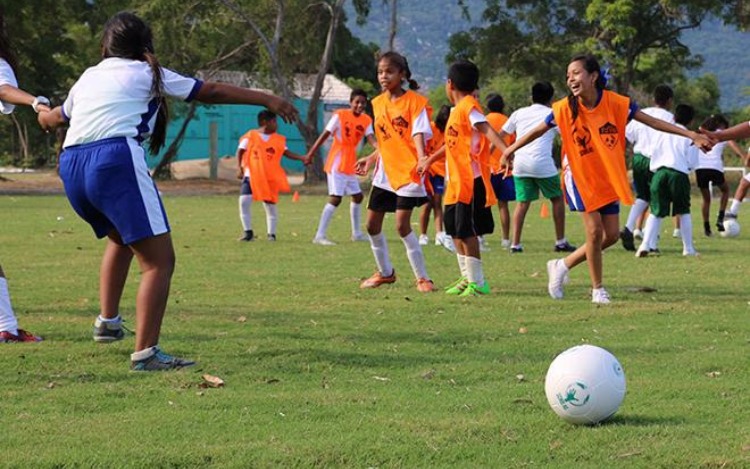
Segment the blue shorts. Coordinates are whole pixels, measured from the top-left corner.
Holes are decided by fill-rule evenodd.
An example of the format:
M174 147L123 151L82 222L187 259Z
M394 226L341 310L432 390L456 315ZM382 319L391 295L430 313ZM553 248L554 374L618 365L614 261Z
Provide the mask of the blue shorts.
M571 211L578 212L590 212L586 208L575 183L571 177L569 178L565 178L565 198ZM615 201L594 210L603 215L617 215L620 211L620 206L619 201Z
M516 201L515 185L513 176L506 177L501 174L491 174L491 182L496 198L500 201Z
M163 205L155 185L149 174L143 149L133 138L117 137L66 148L60 156L60 173L68 199L76 213L90 224L98 238L103 238L114 230L119 234L125 245L169 232L170 228Z
M432 187L433 193L435 195L443 195L445 191L445 180L443 176L435 175L430 175L429 180Z
M252 195L252 191L249 177L246 176L242 178L241 184L241 188L240 195Z

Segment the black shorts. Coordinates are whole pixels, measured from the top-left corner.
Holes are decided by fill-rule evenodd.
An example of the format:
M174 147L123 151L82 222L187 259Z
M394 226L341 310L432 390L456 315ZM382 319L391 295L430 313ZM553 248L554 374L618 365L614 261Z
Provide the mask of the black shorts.
M251 195L252 191L249 179L248 177L243 177L241 184L241 188L240 195Z
M410 210L423 205L428 202L428 197L402 197L393 192L374 186L372 186L368 203L368 209L377 212L387 212L392 213L398 210Z
M486 201L486 191L482 178L475 178L474 183L474 196L471 203L467 204L459 202L455 204L446 205L444 211L444 223L446 233L452 237L462 239L489 234L494 231L494 222L491 207L485 207Z
M724 173L721 171L713 169L695 169L697 186L702 189L708 189L710 181L714 186L720 186L724 184L725 180Z

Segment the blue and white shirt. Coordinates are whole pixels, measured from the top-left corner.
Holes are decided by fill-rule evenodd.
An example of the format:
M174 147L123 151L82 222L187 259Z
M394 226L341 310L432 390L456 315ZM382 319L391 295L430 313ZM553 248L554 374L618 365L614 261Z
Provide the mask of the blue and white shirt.
M130 137L142 142L151 134L158 109L157 101L151 93L153 78L151 69L147 62L120 58L106 58L96 65L87 69L73 86L62 107L63 117L71 123L64 144L64 148L114 137ZM162 67L164 93L168 96L190 102L195 96L203 83L199 80L183 76Z
M0 86L5 85L9 85L17 88L18 86L17 80L10 64L4 59L0 58ZM12 104L0 101L0 113L5 114L11 114L16 106Z

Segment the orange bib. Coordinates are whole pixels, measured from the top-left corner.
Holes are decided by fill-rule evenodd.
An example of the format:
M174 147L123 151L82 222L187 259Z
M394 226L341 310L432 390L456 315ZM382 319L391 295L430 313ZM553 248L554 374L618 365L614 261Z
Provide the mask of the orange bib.
M482 112L481 106L473 96L464 96L453 109L446 125L445 137L446 155L446 187L444 199L446 205L461 203L470 204L474 196L474 175L472 167L472 161L476 161L479 165L487 196L485 206L489 207L494 205L497 201L491 186L491 175L489 157L489 145L482 145L479 154L472 154L471 149L473 130L469 117L473 109Z
M350 109L339 110L335 113L339 119L339 126L340 140L334 131L334 140L330 150L328 156L324 169L326 173L331 173L337 154L339 159L339 162L337 171L344 174L355 175L356 152L356 148L362 140L368 127L372 121L370 117L363 113L356 117Z
M559 128L562 141L562 153L567 156L572 176L587 212L591 212L618 200L627 205L633 204L633 197L627 175L625 160L625 129L629 113L630 99L605 89L596 108L590 110L579 103L577 119L573 122L572 113L567 98L553 103L553 110L555 121Z
M433 134L432 138L428 142L425 149L426 156L430 156L442 147L444 143L444 136L440 129L436 126L434 122L431 122L431 126ZM429 169L430 174L443 177L445 176L445 157L443 157L433 163Z
M250 175L250 182L253 200L277 203L279 192L290 192L290 187L286 175L281 165L281 159L286 149L286 138L278 133L271 134L267 142L263 140L262 133L256 130L252 130L243 135L240 140L248 138L248 146L243 155L243 167L249 169Z
M408 89L401 97L392 102L390 92L385 92L372 100L374 116L374 128L383 169L392 188L396 190L412 182L420 184L421 180L416 170L417 158L416 148L412 138L412 130L413 122L426 107L428 99Z
M495 112L485 115L489 124L495 131L499 133L504 125L508 120L508 116L500 113L493 113ZM490 153L490 165L493 173L497 173L504 169L500 164L502 153L499 149L495 148L493 152ZM506 145L509 146L515 142L515 135L510 135L503 140ZM482 143L489 146L492 144L485 138ZM508 171L506 176L512 175L512 171Z

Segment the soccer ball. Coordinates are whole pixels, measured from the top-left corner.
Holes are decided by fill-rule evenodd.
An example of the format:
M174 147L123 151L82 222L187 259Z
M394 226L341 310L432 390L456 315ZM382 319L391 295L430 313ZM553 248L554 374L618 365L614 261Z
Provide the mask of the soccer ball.
M733 218L728 218L723 221L724 231L720 232L721 236L731 238L737 237L740 233L740 226L737 220Z
M564 420L573 424L596 424L613 416L622 403L626 389L625 375L619 362L611 353L602 348L591 345L579 345L564 351L554 359L548 370L545 381L545 392L549 403L553 411Z

